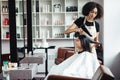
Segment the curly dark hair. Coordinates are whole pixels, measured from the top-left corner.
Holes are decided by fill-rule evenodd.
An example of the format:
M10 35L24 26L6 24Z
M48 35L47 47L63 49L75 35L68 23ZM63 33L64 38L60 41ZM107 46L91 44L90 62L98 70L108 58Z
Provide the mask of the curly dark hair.
M95 2L89 2L85 4L82 9L82 13L84 16L88 16L89 12L95 8L99 9L98 10L97 17L96 15L95 19L99 19L99 18L103 17L103 7L99 4Z

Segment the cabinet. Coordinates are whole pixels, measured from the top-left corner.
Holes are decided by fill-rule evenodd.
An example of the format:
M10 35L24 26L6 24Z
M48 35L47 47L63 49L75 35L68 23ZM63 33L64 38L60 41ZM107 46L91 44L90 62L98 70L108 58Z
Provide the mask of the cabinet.
M75 20L80 16L82 16L81 11L82 6L87 2L92 0L37 0L33 0L32 5L32 11L33 9L32 13L33 27L32 25L33 33L33 38L38 39L46 38L49 39L72 39L73 37L73 33L72 33L69 35L64 34L64 31L71 25L74 20Z
M1 16L0 14L1 18L1 25L0 23L1 27L1 37L2 39L6 39L10 37L9 30L9 21L8 8L8 1L6 0L2 0L4 1L0 1L0 6L1 14L0 12Z
M69 35L64 34L64 31L71 25L74 20L80 16L82 16L81 12L82 6L87 2L92 0L32 0L32 30L33 39L40 39L44 38L51 39L69 39L73 38L73 33L72 33ZM16 0L16 17L17 33L17 37L18 39L22 39L24 36L23 32L27 32L26 20L27 17L26 12L26 7L24 7L24 19L23 18L23 7L22 0ZM2 39L8 39L9 37L9 24L8 7L8 0L2 0L0 1L1 7L0 5L1 11L1 27L2 35L1 33ZM26 6L26 0L24 0L24 6ZM24 25L26 26L23 30L23 26ZM27 34L28 33L25 33L25 37ZM23 20L24 20L24 24L23 24Z
M23 4L22 0L16 0L16 25L17 37L18 39L22 39L22 41L24 36L23 32L24 32L28 32L25 30L27 30L26 23L26 17L27 19L26 14L26 7L24 9L25 13L24 11L24 19L23 18ZM8 0L1 0L0 3L0 7L1 13L0 11L1 21L1 25L0 23L1 27L1 34L2 40L9 40L10 36L9 27L9 13ZM26 6L26 1L27 0L24 0L24 6ZM25 37L28 35L25 33ZM23 25L23 20L24 20L24 24ZM25 28L23 27L25 24Z
M26 0L21 1L23 0L16 0L16 24L17 38L18 40L21 39L25 38L23 37L27 38L27 28L26 24L27 20L26 7ZM24 2L23 3L23 1L24 1ZM23 10L23 8L24 8L24 9ZM23 15L24 15L24 16L23 17Z

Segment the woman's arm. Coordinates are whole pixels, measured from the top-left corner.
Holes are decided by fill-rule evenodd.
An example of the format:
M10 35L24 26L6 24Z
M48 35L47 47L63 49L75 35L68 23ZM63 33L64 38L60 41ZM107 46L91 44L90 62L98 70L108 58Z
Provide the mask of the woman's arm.
M67 34L74 32L80 32L81 33L83 31L82 28L78 28L76 24L74 22L67 30L66 29L64 33Z
M76 24L73 23L70 27L68 27L67 31L66 29L64 33L67 34L72 33L70 32L75 32L76 27L77 28Z

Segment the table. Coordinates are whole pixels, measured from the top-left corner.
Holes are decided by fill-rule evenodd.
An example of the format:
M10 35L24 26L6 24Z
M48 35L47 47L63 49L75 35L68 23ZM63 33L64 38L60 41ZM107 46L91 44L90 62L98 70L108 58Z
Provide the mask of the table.
M29 69L27 65L25 66L13 68L8 68L9 74L10 79L8 80L20 80L18 79L23 80L29 80L33 79L37 72L37 64L30 64L29 67Z
M33 63L42 64L43 62L43 58L39 56L28 56L24 58L19 62L22 63L27 63L28 64Z
M49 74L48 73L48 49L54 49L56 47L54 46L51 46L47 47L38 47L33 49L45 49L46 56L45 65L45 75Z

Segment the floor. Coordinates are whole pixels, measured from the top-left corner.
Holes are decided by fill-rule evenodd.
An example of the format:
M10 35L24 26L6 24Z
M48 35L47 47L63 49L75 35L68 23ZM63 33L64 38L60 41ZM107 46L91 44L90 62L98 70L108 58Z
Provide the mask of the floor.
M35 78L31 80L44 80L44 77L40 77L42 78Z
M43 73L40 73L36 74L34 78L31 80L44 80L45 76L45 74ZM0 73L0 80L4 80L3 77L2 73ZM20 80L20 79L19 78L19 80Z

